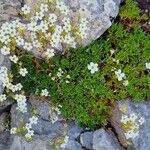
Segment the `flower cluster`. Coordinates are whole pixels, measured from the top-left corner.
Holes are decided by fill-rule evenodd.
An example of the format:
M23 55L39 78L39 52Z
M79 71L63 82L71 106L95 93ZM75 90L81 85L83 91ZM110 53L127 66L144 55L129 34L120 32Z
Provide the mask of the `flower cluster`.
M121 80L126 79L126 75L123 73L122 72L120 68L117 72L116 70L115 73L117 77L118 81L123 81Z
M61 148L65 148L69 140L69 136L66 135L64 139L64 143L60 145Z
M16 55L12 55L14 56L10 56L9 58L13 63L17 63L19 59Z
M34 129L33 131L32 127L35 123L36 125L38 121L38 118L35 116L31 116L33 117L29 118L29 123L26 123L24 127L23 128L23 129L20 129L15 127L11 128L10 133L13 134L21 133L21 130L26 131L24 132L28 131L27 132L25 135L26 140L31 140L33 135L34 135Z
M47 89L44 89L43 91L42 89L41 96L47 96L45 97L49 96L49 93Z
M11 91L15 94L17 91L21 91L21 90L23 86L22 87L21 83L19 83L15 85L12 84L10 78L9 80L8 71L6 67L1 67L0 70L0 82L2 83L3 87L5 87ZM24 113L27 112L26 101L26 97L23 95L16 94L14 99L17 101L17 109ZM6 100L6 94L5 96L4 94L0 96L0 100L2 101Z
M139 129L140 125L142 125L145 121L146 120L142 117L139 118L139 116L137 114L133 113L129 115L123 115L121 119L122 127L123 131L124 130L126 138L128 139L130 138L134 138L138 136L139 134Z
M51 122L54 123L59 120L59 116L61 113L60 109L62 107L60 106L59 105L60 108L56 107L51 107L50 111L49 111Z
M27 105L26 101L27 101L25 96L20 94L16 94L15 97L16 102L17 100L17 109L24 113L27 112Z
M34 130L33 132L32 127L33 124L37 124L38 120L38 118L34 116L33 115L30 119L29 117L29 123L26 123L25 128L27 131L26 135L25 133L25 138L28 140L30 140L34 134Z
M126 79L126 77L125 73L122 72L120 68L119 70L115 71L115 74L119 82L120 81L124 80L123 83L124 86L127 86L129 83L129 81L124 79Z
M22 64L19 59L19 56L15 52L16 47L21 48L27 51L31 51L35 48L39 49L45 58L51 59L55 54L55 50L63 49L64 44L66 48L71 47L75 48L79 39L85 39L87 36L86 32L87 32L87 22L85 18L78 19L80 21L73 24L69 12L69 8L61 1L57 0L52 2L51 3L52 7L50 6L48 1L39 5L39 8L33 11L36 13L31 13L31 9L28 5L24 5L21 9L21 14L25 16L25 20L19 20L19 19L4 23L2 25L0 29L0 51L2 55L8 55L9 59L14 63L19 65L19 74L24 77L28 74L28 70L26 68L22 68ZM12 92L12 96L17 103L17 109L23 113L27 113L27 100L22 91L23 86L19 83L15 85L13 83L13 75L9 75L6 67L0 67L0 83L5 89L6 87L8 92ZM35 117L29 118L30 122L26 124L25 129L29 132L24 136L29 140L33 135L35 131L31 130L32 124L37 124L37 118ZM60 112L59 108L53 108L51 114L51 118L53 123L58 120L58 116ZM60 79L64 73L60 68L57 73L56 78ZM41 91L41 96L50 96L46 88ZM8 97L4 94L0 94L0 102L4 101ZM17 133L17 128L11 128L11 134ZM65 77L67 78L66 83L69 83L70 76L69 75ZM56 8L52 10L52 8Z
M6 94L0 94L0 102L4 102L2 101L6 100Z
M72 22L68 14L69 10L69 8L62 2L58 0L57 1L52 3L52 4L56 8L54 12L51 13L51 7L47 4L49 3L42 3L35 13L36 14L31 14L31 9L29 6L25 5L21 8L21 11L24 15L29 17L30 19L25 22L27 23L24 23L19 20L12 21L9 23L7 22L2 24L0 31L0 43L4 46L0 47L1 54L5 55L9 55L14 48L16 46L21 47L28 51L31 51L35 46L35 48L39 48L46 49L44 52L47 57L50 58L54 56L54 49L60 49L61 45L65 45L69 47L73 47L75 48L77 44L77 42L79 38L84 39L87 37L87 23L88 23L85 18L81 18L80 22L78 22L73 24L70 22ZM15 64L18 60L18 59L15 55L10 57L10 58Z

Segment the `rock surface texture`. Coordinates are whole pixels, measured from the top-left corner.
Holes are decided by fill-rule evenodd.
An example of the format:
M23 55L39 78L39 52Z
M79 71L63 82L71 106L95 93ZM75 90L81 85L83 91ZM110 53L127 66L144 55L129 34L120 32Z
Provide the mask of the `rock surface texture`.
M18 11L21 7L21 0L0 0L0 22L4 21L8 21L10 20L18 17Z
M135 113L139 115L140 116L142 116L145 120L144 124L139 128L139 135L136 137L132 139L130 139L128 140L132 143L131 145L132 149L139 150L149 150L150 148L150 114L150 102L146 102L135 103L130 100L127 100L123 102L118 102L114 111L114 115L112 124L115 129L115 130L118 135L118 137L121 143L125 146L127 142L127 139L126 141L125 136L123 130L120 129L122 128L117 125L120 125L120 117L122 114L122 112L117 110L121 110L125 105L127 109L128 110L124 113L128 115L129 114Z
M88 131L87 129L81 128L73 121L68 121L64 120L61 116L59 116L59 120L54 123L53 124L48 116L51 114L49 113L48 109L50 109L50 105L49 104L44 102L45 107L41 108L39 107L44 104L43 103L42 101L35 99L31 98L29 102L28 103L28 109L35 106L35 103L31 101L37 101L38 105L36 104L37 109L36 112L39 117L38 124L33 126L33 130L35 131L35 134L32 141L28 142L26 141L23 136L18 136L20 135L12 136L14 135L8 136L8 132L3 132L0 136L1 141L0 142L0 150L56 150L54 149L63 150L82 150L86 149L91 150L100 150L101 148L107 150L122 150L122 149L114 136L109 132L103 129L101 129L94 131ZM16 110L16 105L14 104L11 108L11 127L16 127L21 128L23 122L28 122L29 120L30 115L29 113L23 114ZM59 142L63 139L66 134L69 138L68 142L66 144L65 148L60 148L61 142ZM47 116L46 118L43 116Z
M88 26L88 38L84 41L82 41L82 45L85 45L83 46L90 44L90 43L98 38L111 26L113 18L114 18L118 15L120 3L121 3L121 0L61 0L65 2L67 6L71 9L70 15L74 20L77 16L86 17L89 23ZM25 0L25 3L30 6L32 7L36 5L37 4L39 0Z

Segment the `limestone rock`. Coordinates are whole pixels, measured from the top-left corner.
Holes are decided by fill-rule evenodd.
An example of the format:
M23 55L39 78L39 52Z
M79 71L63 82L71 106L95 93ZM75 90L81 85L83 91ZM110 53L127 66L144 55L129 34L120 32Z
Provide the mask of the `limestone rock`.
M0 133L5 131L6 129L5 124L8 117L8 113L4 112L6 113L1 114L0 117Z
M6 66L9 72L10 68L10 63L9 58L5 56L0 53L0 68L2 66ZM3 88L1 84L2 84L0 81L0 93L4 92L3 91Z
M13 138L8 132L4 132L0 134L0 150L10 150L10 147L12 143L13 139ZM16 148L16 150L17 150L17 149Z
M65 150L78 150L83 150L81 146L78 142L71 140L69 140L65 148L66 149ZM63 148L59 150L64 150Z
M21 7L21 0L0 0L0 22L4 21L8 21L10 20L18 17L18 12Z
M133 143L132 147L137 150L145 150L150 149L150 131L149 133L150 127L150 102L147 101L135 103L130 100L127 100L122 102L121 101L117 103L116 108L116 110L122 110L123 107L126 106L126 112L123 113L128 114L136 113L140 116L145 118L145 120L144 124L140 126L139 131L139 136L138 136L133 139L128 140L131 141ZM120 127L118 127L118 122L119 124L120 117L122 114L122 112L120 111L115 111L113 115L117 117L113 117L113 122L117 122L117 124L112 123L112 124L114 127L123 146L124 143L123 143L125 138L123 130L120 129Z
M88 26L88 39L84 40L82 43L83 45L87 45L98 38L110 27L112 23L111 18L115 18L117 15L119 11L119 7L121 2L121 0L82 0L63 0L69 7L71 10L71 14L70 12L71 17L76 18L77 16L86 17L89 23ZM25 0L25 3L31 6L32 7L38 3L38 0Z
M120 150L122 149L118 143L117 143L116 139L103 129L98 129L100 130L96 130L93 135L93 150Z
M88 149L92 149L93 145L93 132L86 132L80 135L80 141L83 146Z
M69 137L69 141L66 147L67 147L66 150L72 150L71 148L71 144L74 148L74 150L79 150L82 148L81 147L80 143L76 142L77 137L80 135L83 130L72 121L67 121L66 123L65 119L63 120L58 120L57 122L53 123L52 123L50 119L46 117L49 113L47 111L49 107L49 104L46 104L46 101L43 108L38 104L39 103L41 102L37 100L37 105L36 106L38 111L37 112L38 117L39 115L38 123L37 125L33 125L33 129L35 133L35 135L30 143L26 142L23 137L19 136L15 137L18 139L16 141L15 138L13 144L13 145L11 150L17 150L14 148L18 147L19 150L25 149L26 150L30 150L31 147L35 147L35 149L36 150L51 150L52 148L53 147L48 144L50 142L54 144L55 142L53 141L56 141L60 139L64 139L65 134L67 134ZM13 105L11 109L11 127L16 127L21 128L24 121L24 123L30 122L29 121L30 116L31 118L31 114L27 113L23 114L16 110L16 105ZM35 106L35 103L32 103L28 102L28 110L32 110L30 109ZM36 147L33 145L37 145L38 142L39 146ZM19 144L17 143L21 143L21 145L17 145ZM46 108L48 108L47 109L43 109ZM18 140L19 140L19 142L17 141ZM44 116L45 114L45 118Z

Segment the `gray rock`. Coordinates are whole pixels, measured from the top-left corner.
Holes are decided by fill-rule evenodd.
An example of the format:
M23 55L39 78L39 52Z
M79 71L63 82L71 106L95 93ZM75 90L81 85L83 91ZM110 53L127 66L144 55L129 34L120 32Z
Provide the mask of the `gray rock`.
M8 57L4 56L0 53L0 67L4 66L7 67L8 71L9 74L10 69L10 65L11 65L10 61ZM0 103L0 116L4 111L4 110L8 108L8 106L12 104L12 100L10 99L5 100L7 101L1 102ZM4 90L4 89L1 82L0 83L0 94L2 94Z
M69 140L65 148L65 150L83 150L81 146L78 142L71 140ZM59 149L62 150L64 149Z
M33 140L29 142L25 141L25 139L23 137L19 136L14 136L12 142L10 149L11 150L52 150L57 149L54 147L56 147L60 150L64 150L63 148L59 148L59 146L55 143L54 142L52 147L49 143L50 142L51 142L52 137L45 135L35 135ZM65 150L82 150L82 149L81 145L77 142L72 140L69 140L65 148Z
M93 132L86 132L80 135L80 141L83 147L84 146L86 148L91 150L93 146Z
M15 136L13 140L13 142L10 148L10 150L49 150L51 149L47 149L46 144L47 139L45 142L44 140L46 139L41 140L41 139L35 137L32 141L29 142L25 141L23 137L19 136Z
M89 22L88 29L89 27L88 34L88 39L84 40L82 44L85 45L89 44L94 40L95 40L103 34L111 25L111 18L114 17L112 18L116 17L119 11L119 7L121 0L82 0L62 0L71 8L72 12L70 13L73 18L75 19L77 16L86 17ZM24 0L26 1L24 2L32 7L38 3L38 0Z
M114 18L118 15L120 3L121 3L121 0L80 0L63 0L69 7L71 9L71 13L70 11L69 15L72 19L73 23L79 16L82 17L87 18L88 22L89 22L87 26L88 26L88 28L87 32L88 36L87 39L81 41L80 39L78 42L79 45L85 46L89 44L98 38L111 26L112 22L112 18ZM39 0L25 0L25 3L33 8L34 6L38 5ZM36 48L35 50L33 49L32 51L36 56L41 55L41 56L43 55L39 53L41 52ZM61 48L60 46L60 50L62 50Z
M93 135L93 149L96 150L121 150L121 148L117 142L115 138L116 137L114 137L103 129L98 129L100 130L95 131Z
M79 128L79 124L78 126L74 121L68 121L67 124L66 132L68 133L69 137L69 139L74 140L76 140L81 133L84 129L80 127Z
M122 110L123 107L126 106L127 110L124 114L128 114L135 113L139 115L140 117L144 117L145 119L145 120L144 124L140 126L139 131L139 136L135 137L134 139L130 139L130 140L133 144L134 149L139 150L149 150L150 148L150 131L149 133L150 127L150 102L145 102L147 101L135 103L133 101L127 100L126 101L120 102L117 103L116 107L119 107L115 109L118 110ZM118 136L120 139L124 138L124 134L123 130L120 130L120 126L118 129L118 125L112 123L115 129L118 134ZM121 117L122 113L121 111L116 111L115 110L114 115L118 117L114 118L113 117L113 122L117 122L117 124L118 124ZM123 143L125 141L121 141L123 145Z
M10 150L10 147L12 143L13 139L13 138L8 132L4 132L0 134L0 150Z
M46 114L47 117L47 115L41 107L39 108L37 107L41 105L36 105L38 110L39 110L37 115L39 116L38 124L33 126L33 130L35 131L35 135L30 143L26 142L23 137L21 137L17 136L17 140L14 140L11 150L16 150L17 145L20 149L20 145L17 144L20 143L21 143L21 148L25 150L31 150L27 148L35 147L34 145L38 145L35 143L39 143L39 145L37 149L35 148L35 150L41 150L45 145L45 150L49 150L53 147L48 144L50 142L55 143L54 141L58 139L63 139L66 133L69 137L69 141L67 145L67 149L69 150L71 147L71 142L74 147L74 150L80 150L81 146L77 141L76 143L76 139L80 134L80 133L84 130L79 127L72 121L66 122L65 120L61 120L54 123L54 124L48 119L43 116L43 114ZM29 122L29 118L31 117L31 114L27 113L23 114L16 110L16 105L13 105L11 109L11 127L15 127L22 128L25 123ZM28 102L28 110L32 110L31 109L34 105L35 107L34 103L30 104L30 102ZM47 108L49 107L49 104L46 104L46 101L44 105L48 105ZM45 109L46 112L47 110L48 109ZM19 138L19 142L17 141ZM46 107L46 106L43 108L43 109Z
M8 72L10 70L10 66L11 64L8 57L4 56L0 53L0 67L5 66L8 68ZM2 83L0 81L0 94L3 92L4 88L2 87Z
M50 122L50 112L49 114L50 110L50 104L45 101L37 99L35 96L32 96L30 99L30 101L32 108L36 110L37 114L41 116L40 117L46 120L49 120Z
M9 114L5 112L5 114L4 112L1 116L0 114L0 133L5 131L6 130L6 126L5 125L8 118L8 116Z
M10 21L10 20L18 17L18 12L21 7L21 0L0 0L0 22L6 21Z

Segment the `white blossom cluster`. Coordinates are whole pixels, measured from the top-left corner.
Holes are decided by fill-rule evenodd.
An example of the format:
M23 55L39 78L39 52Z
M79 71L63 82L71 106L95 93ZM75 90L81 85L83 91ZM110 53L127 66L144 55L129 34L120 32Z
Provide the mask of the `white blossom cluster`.
M7 99L6 94L0 94L0 102L2 102L6 100Z
M30 51L34 48L43 48L46 56L50 58L54 56L54 49L60 49L60 45L65 44L69 47L76 47L77 43L76 42L80 39L78 38L85 39L87 36L86 32L87 28L87 23L88 23L85 18L82 18L79 23L80 24L75 26L75 25L70 22L72 22L69 16L68 11L69 13L69 8L61 1L57 0L55 4L56 12L51 13L51 9L47 3L42 3L39 7L35 14L31 14L31 8L25 4L23 8L21 8L22 13L26 16L30 16L30 20L26 21L26 23L24 23L19 20L12 21L9 23L7 22L2 24L0 31L0 42L4 46L0 47L1 54L5 55L9 55L11 51L12 47L10 46L15 45L21 47L28 51ZM17 56L13 55L15 56L10 56L10 59L16 64L18 60ZM40 39L45 39L44 41ZM60 11L58 14L58 10Z
M63 77L64 73L64 71L60 68L59 67L57 74L54 76L50 78L53 80L53 81L57 79L61 79ZM50 76L52 75L50 74L49 74ZM67 78L67 77L66 76L66 78Z
M146 120L142 117L139 117L137 114L133 113L129 115L123 115L121 119L122 127L125 133L126 138L128 139L137 137L139 135L139 131L140 125L142 125L145 121Z
M15 85L14 85L10 82L8 72L7 74L8 71L6 67L2 66L0 69L0 83L1 83L3 87L5 87L13 92L19 91L23 88L22 87L21 83L19 83Z
M43 91L42 89L41 96L45 96L45 97L49 96L49 93L47 89L44 89Z
M23 126L23 130L27 131L26 135L25 133L25 137L27 140L31 140L32 138L33 135L34 137L34 129L33 131L32 127L35 123L36 125L38 121L38 118L35 116L31 116L33 117L29 118L29 123L26 123L24 127ZM15 127L13 127L12 129L11 127L10 133L12 134L16 134L20 132L21 130Z
M126 86L129 84L129 81L124 79L126 79L126 77L125 73L122 72L120 68L119 70L115 71L115 74L118 80L118 81L122 81L123 79L123 85Z
M32 130L32 126L35 124L37 124L38 120L39 119L35 116L31 116L33 117L29 118L29 123L26 123L25 128L27 131L26 135L25 133L25 138L30 139L31 139L34 134L34 130Z
M27 105L26 101L27 101L25 96L20 94L16 94L15 97L16 102L17 100L17 109L24 113L28 112L27 111Z
M64 139L64 143L60 145L61 148L65 148L69 140L69 136L66 135Z
M8 69L7 68L3 66L3 67L0 68L0 82L5 89L6 86L6 88L15 94L15 98L14 98L17 102L17 109L21 111L23 113L27 112L27 107L25 106L27 106L26 102L26 98L25 96L20 94L16 94L16 92L22 91L20 90L24 87L20 84L22 83L15 84L17 85L12 84L9 78L8 71ZM0 97L0 101L2 101L6 100L6 96L5 94L1 94Z
M59 120L59 116L61 113L60 108L56 107L51 107L51 108L49 112L51 121L53 124L57 121ZM59 107L61 107L60 105Z
M24 5L21 9L21 14L25 15L25 20L19 20L19 19L4 23L2 25L0 29L0 53L3 55L8 55L9 59L14 63L19 63L19 57L13 53L16 47L22 48L27 51L31 51L35 48L43 49L43 52L48 59L52 58L55 54L55 50L61 48L65 43L65 47L71 47L75 48L78 40L84 40L87 36L86 31L87 33L87 25L88 23L85 18L81 18L78 22L73 24L69 13L69 9L61 0L57 0L52 3L55 5L55 10L51 10L51 8L47 2L43 3L39 5L39 7L34 14L31 12L31 8L27 5ZM0 84L14 94L13 98L17 101L17 109L23 113L27 113L27 101L26 97L22 94L23 92L21 91L23 87L20 83L14 85L12 80L13 78L9 76L7 68L4 66L0 68ZM33 117L29 119L31 123L27 123L25 128L28 131L25 137L30 139L34 135L34 131L30 129L32 129L32 124L37 124L37 118L33 116ZM51 118L53 123L58 120L58 116L60 112L59 108L53 108ZM28 69L20 67L19 74L24 77L28 74ZM41 96L50 96L46 88L41 91ZM0 94L0 102L4 102L7 98L6 94ZM56 76L59 80L63 74L63 72L60 67ZM17 133L17 128L11 128L11 134ZM69 83L70 76L68 74L66 77L66 83Z

